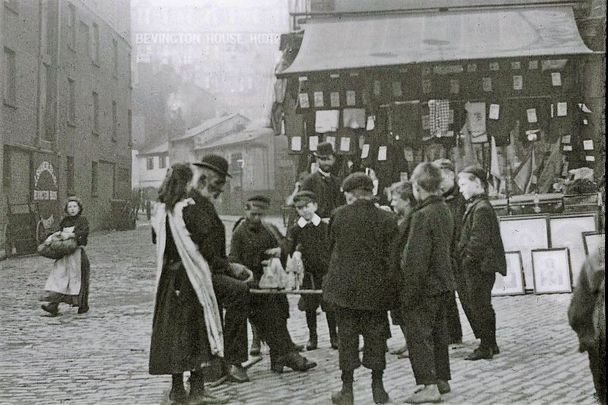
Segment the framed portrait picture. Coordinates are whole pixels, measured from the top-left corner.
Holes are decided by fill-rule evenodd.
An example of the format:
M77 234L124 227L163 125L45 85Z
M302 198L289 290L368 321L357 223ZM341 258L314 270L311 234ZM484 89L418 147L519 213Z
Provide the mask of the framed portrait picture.
M526 289L533 290L533 271L531 257L531 249L537 249L548 248L549 246L547 221L546 216L506 216L500 218L500 229L505 251L513 252L517 251L521 253L524 276L524 285Z
M559 293L572 292L569 250L568 248L551 248L549 249L534 249L531 251L533 268L534 294Z
M597 253L601 256L605 256L605 233L597 231L592 231L588 232L583 232L582 235L585 254L586 255Z
M492 291L492 296L513 295L520 295L525 293L523 270L523 264L521 252L517 251L505 252L507 268L507 275L505 276L497 275Z
M550 238L550 248L568 248L571 261L571 266L574 283L575 286L578 281L578 275L584 263L586 256L582 234L584 232L590 232L597 231L597 217L595 213L588 213L584 214L561 216L554 216L549 218Z

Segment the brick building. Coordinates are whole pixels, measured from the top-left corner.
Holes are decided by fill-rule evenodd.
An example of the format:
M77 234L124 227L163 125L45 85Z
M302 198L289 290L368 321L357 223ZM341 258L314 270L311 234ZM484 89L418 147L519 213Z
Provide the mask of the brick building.
M131 85L130 0L101 1L85 0L64 0L26 1L4 0L0 10L0 84L0 168L2 180L0 184L0 227L6 225L7 199L12 204L33 201L39 203L40 214L49 224L62 216L62 203L68 195L76 195L82 198L87 216L93 228L101 228L109 222L110 200L127 198L130 194L131 146Z

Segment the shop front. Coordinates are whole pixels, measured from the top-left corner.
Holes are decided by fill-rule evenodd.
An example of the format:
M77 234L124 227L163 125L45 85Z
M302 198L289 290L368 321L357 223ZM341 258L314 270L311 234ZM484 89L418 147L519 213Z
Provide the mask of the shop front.
M450 158L458 169L471 164L483 165L491 179L490 194L501 218L501 229L507 250L520 254L519 269L510 268L511 282L520 282L522 294L526 289L542 290L540 273L554 271L533 263L536 256L559 255L558 249L568 248L568 288L576 278L585 255L584 233L597 232L603 224L599 209L598 191L593 179L579 174L595 168L602 153L595 143L597 130L591 109L585 104L582 73L589 58L596 57L581 39L571 6L535 6L527 7L476 9L314 19L303 26L304 32L297 55L291 64L277 73L281 86L282 116L291 154L300 155L300 167L308 167L311 153L321 141L332 142L339 157L340 174L344 176L353 171L364 170L379 178L378 196L382 199L382 190L394 182L408 178L416 163L443 158ZM572 175L578 175L577 185L591 185L570 196ZM565 240L562 230L574 230L574 236ZM530 233L531 240L523 244L522 233ZM532 252L536 249L550 249L550 253ZM543 282L549 283L558 279L543 277ZM508 261L516 268L518 260Z

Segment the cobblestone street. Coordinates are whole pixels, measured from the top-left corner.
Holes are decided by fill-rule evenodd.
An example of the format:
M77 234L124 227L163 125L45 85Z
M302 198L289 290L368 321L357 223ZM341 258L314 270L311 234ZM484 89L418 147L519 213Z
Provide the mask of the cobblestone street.
M150 227L144 224L133 231L93 233L87 250L91 263L90 313L78 316L75 309L62 305L60 317L46 317L38 300L51 266L51 260L36 256L13 258L0 262L0 319L0 404L46 404L61 403L84 404L159 404L165 400L170 382L170 377L150 376L147 371L152 317L155 271L153 246L150 242ZM500 354L491 361L464 362L464 355L476 346L471 330L464 320L464 346L451 350L452 392L442 397L447 404L492 404L527 403L550 404L593 403L593 387L586 356L578 353L576 337L567 324L566 312L571 294L529 296L495 298ZM320 348L305 355L318 363L318 367L307 373L288 372L278 376L270 371L268 354L262 361L248 369L251 382L243 384L228 383L212 390L230 394L234 404L330 404L329 395L340 387L337 352L330 349L325 321L321 315L319 320ZM409 362L388 354L385 384L393 403L401 403L413 391L415 383ZM371 404L370 370L360 369L355 374L355 401L361 404ZM295 342L306 343L307 333L304 316L297 309L292 297L289 327ZM393 337L388 343L390 350L402 345L402 337L398 328L392 327ZM233 225L227 220L227 229Z

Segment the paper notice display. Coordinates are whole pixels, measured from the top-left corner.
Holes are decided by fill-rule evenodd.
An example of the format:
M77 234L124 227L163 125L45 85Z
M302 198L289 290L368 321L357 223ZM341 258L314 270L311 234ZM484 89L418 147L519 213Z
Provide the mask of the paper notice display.
M350 150L350 145L351 139L348 137L342 137L340 141L340 151L345 152L351 151Z
M567 102L560 102L558 103L557 104L557 116L559 117L563 116L567 116Z
M530 123L534 123L538 122L536 111L535 107L530 109L527 109L527 121Z
M387 159L387 146L380 146L378 149L378 156L377 160L380 161L386 161Z
M499 118L500 106L497 104L490 104L489 113L489 119L496 120L500 119Z
M335 149L336 143L336 137L334 136L326 136L326 137L325 141L331 144L334 149Z
M562 135L562 140L560 141L564 144L570 144L571 142L571 135L564 135L563 137Z
M519 61L515 62L511 62L511 69L513 70L517 70L521 69L521 62L517 62Z
M459 81L458 79L451 79L450 82L450 94L458 94L460 90L460 86Z
M314 92L314 106L317 107L324 107L323 92L321 91L317 92Z
M589 150L594 150L594 147L593 140L584 140L583 143L583 149L588 151Z
M529 61L528 65L528 69L530 70L534 70L538 69L538 60L531 60L533 61Z
M331 92L330 95L330 106L333 107L339 107L340 105L340 97L339 92Z
M299 136L295 136L291 138L291 150L294 151L298 151L298 152L302 150L302 138Z
M485 92L491 92L492 90L492 79L488 77L484 77L482 80L482 85L484 93Z
M349 91L346 91L346 105L349 106L355 106L356 104L356 96L355 91L351 90L347 90Z
M519 75L515 75L514 77L513 75L513 89L516 90L522 90L523 88L523 76Z
M552 72L551 74L552 86L560 86L562 85L561 74L560 72Z
M379 80L375 80L373 83L373 92L374 96L380 96L381 94L381 83Z
M300 93L299 96L299 104L300 108L308 108L310 107L308 93Z
M593 156L586 156L585 159L586 161L593 162L595 161L595 157Z
M393 81L392 84L392 92L394 97L401 97L402 95L402 91L401 82L397 81Z
M309 139L309 150L312 151L316 151L319 141L319 137L317 136L310 136Z
M361 155L361 159L365 159L369 156L369 152L370 146L369 144L364 144L362 148Z
M573 149L571 145L564 145L563 147L563 151L572 151Z
M375 127L375 116L373 115L371 115L367 117L366 130L369 131L373 130Z

